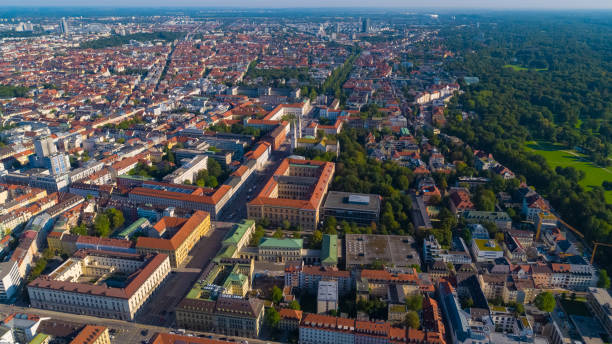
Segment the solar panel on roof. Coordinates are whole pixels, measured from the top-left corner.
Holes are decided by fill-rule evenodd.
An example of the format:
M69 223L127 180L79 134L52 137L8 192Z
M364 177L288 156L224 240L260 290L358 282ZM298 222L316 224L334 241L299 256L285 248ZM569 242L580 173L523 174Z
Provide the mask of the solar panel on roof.
M360 195L351 194L348 198L348 203L355 204L364 204L366 205L370 203L370 200L369 196L365 195Z

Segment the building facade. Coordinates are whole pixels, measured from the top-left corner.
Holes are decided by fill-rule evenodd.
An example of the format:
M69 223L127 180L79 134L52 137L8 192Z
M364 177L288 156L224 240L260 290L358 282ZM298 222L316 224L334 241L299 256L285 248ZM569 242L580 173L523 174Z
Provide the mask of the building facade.
M48 275L39 277L28 284L28 292L32 307L64 312L124 320L133 320L142 307L170 273L170 263L167 255L161 254L151 254L145 255L87 250L81 250ZM113 275L118 276L125 276L122 280L113 279L108 276ZM95 282L83 282L82 279L94 280Z
M187 257L190 251L201 238L208 233L211 227L211 221L209 213L202 211L196 211L189 219L172 217L164 217L153 226L158 232L175 231L169 238L163 237L139 237L136 243L136 250L140 253L152 253L150 252L162 253L169 256L172 267L179 267Z

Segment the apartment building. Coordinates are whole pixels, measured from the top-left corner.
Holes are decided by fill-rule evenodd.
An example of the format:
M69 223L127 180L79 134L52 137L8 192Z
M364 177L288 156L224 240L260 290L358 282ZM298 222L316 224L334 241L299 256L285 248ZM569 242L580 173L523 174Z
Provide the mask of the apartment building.
M285 286L297 286L314 294L316 293L318 289L319 281L326 280L336 281L338 285L338 291L339 295L345 295L351 291L353 287L354 281L349 271L343 271L333 268L327 268L319 266L311 266L300 264L296 265L287 265L285 269Z
M388 322L382 321L375 322L371 321L364 321L318 314L305 314L300 324L299 333L299 342L302 344L376 344L399 343L430 344L445 344L444 336L439 332L393 327Z

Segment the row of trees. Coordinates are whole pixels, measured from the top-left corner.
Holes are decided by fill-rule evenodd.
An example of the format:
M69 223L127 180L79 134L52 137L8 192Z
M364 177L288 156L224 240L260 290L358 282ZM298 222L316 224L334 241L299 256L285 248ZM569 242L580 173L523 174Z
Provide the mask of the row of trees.
M175 32L161 31L163 32L143 33L139 33L124 35L115 35L84 42L80 44L80 48L87 49L100 49L128 44L131 40L144 42L158 40L167 41L173 41L177 39L180 39L185 36L185 32Z
M209 130L217 132L238 134L245 135L251 135L257 138L259 138L262 134L261 130L254 127L248 126L244 126L243 124L237 123L233 124L230 126L220 123L222 124L216 124L210 127Z
M5 85L0 85L0 98L7 98L24 97L28 95L29 89L28 87L19 86Z

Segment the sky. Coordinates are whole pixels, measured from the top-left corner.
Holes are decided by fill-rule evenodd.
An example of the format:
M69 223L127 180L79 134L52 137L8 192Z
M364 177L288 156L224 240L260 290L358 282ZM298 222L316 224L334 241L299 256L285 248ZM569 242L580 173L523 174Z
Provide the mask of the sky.
M0 6L37 7L75 6L80 7L204 7L272 8L299 8L344 7L351 8L355 7L398 8L442 8L479 9L554 9L558 10L569 9L612 9L612 0L585 0L581 1L573 0L430 0L426 1L420 0L308 0L304 1L276 0L136 0L104 0L97 2L81 0L0 0Z

